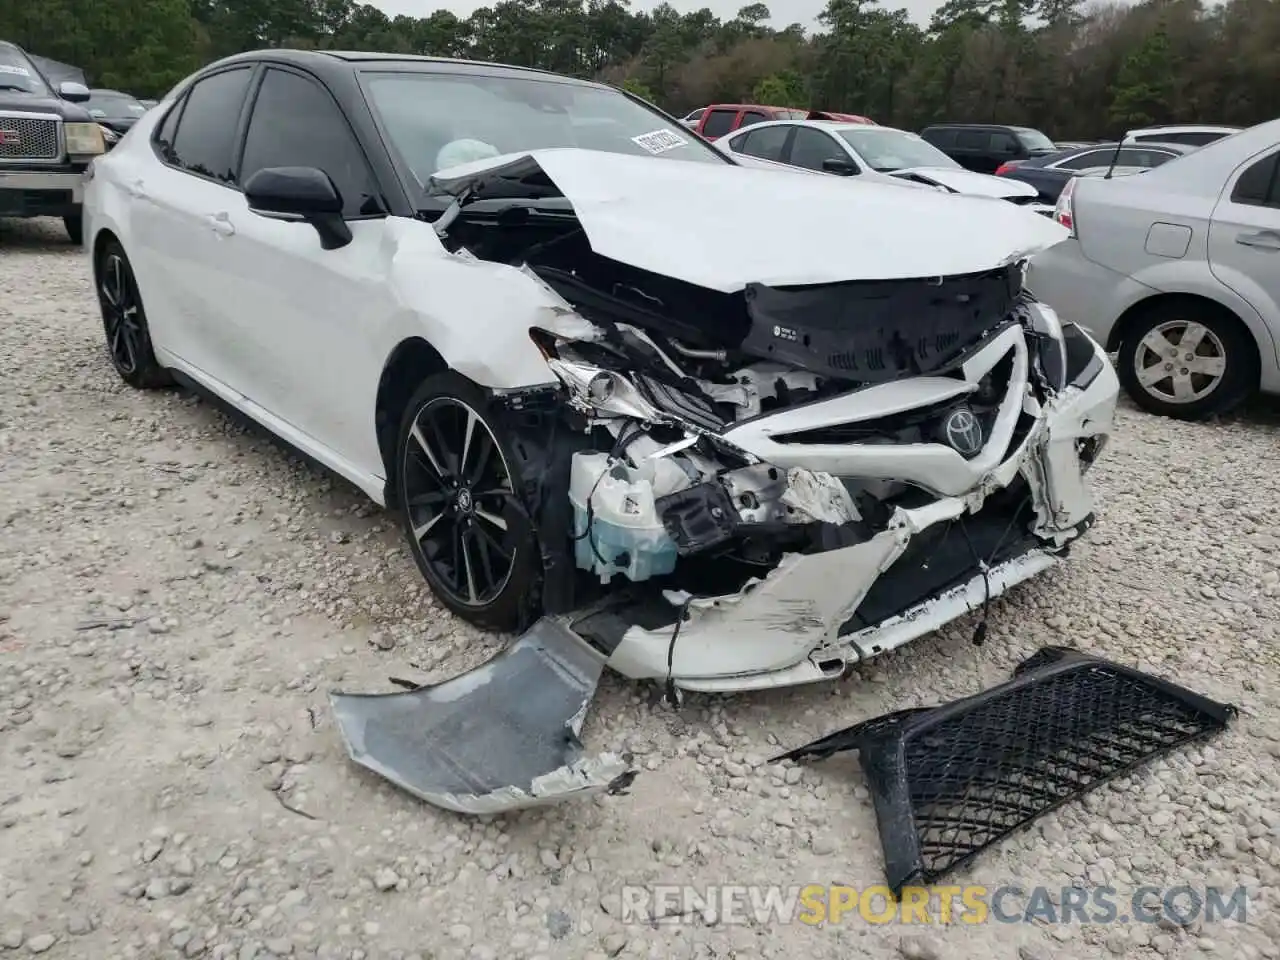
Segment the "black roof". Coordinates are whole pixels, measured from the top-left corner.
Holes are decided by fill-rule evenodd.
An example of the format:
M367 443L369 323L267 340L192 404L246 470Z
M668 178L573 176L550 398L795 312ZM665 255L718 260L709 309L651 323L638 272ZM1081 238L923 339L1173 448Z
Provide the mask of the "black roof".
M456 69L460 71L483 71L504 74L522 74L539 76L563 82L591 86L600 86L594 82L571 77L536 68L476 60L382 52L320 50L305 50L285 48L272 48L250 51L233 55L209 65L206 69L226 63L270 60L294 64L321 72L343 65L367 64L415 66L432 66Z

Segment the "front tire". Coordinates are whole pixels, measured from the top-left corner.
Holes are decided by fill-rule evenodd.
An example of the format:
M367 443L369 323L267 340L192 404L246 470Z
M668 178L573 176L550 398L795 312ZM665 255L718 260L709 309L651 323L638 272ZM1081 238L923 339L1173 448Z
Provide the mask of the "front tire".
M124 382L140 390L169 386L173 382L169 372L159 365L153 350L146 318L136 280L127 256L118 241L112 239L105 243L97 258L94 273L108 351L114 368Z
M542 561L532 526L520 499L517 461L509 434L483 391L457 373L449 372L426 379L410 400L400 425L395 469L400 519L417 566L437 597L451 612L483 628L503 632L522 630L537 615Z
M1130 325L1118 349L1118 375L1128 395L1145 411L1184 420L1198 420L1230 411L1246 399L1254 389L1258 376L1256 347L1247 331L1223 307L1195 298L1159 301L1141 313Z

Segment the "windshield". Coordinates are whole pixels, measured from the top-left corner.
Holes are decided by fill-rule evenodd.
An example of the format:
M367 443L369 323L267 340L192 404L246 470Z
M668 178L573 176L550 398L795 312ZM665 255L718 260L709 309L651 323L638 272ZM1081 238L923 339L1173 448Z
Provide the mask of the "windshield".
M540 79L411 72L382 73L366 72L363 79L371 102L401 158L422 186L439 170L500 155L538 149L570 147L658 158L724 164L727 158L680 126L612 89Z
M19 49L10 45L0 44L0 90L15 90L35 94L47 94L49 90L38 71Z
M1015 131L1017 138L1022 145L1029 150L1053 150L1058 148L1046 135L1037 130L1023 128Z
M101 91L93 91L91 97L84 105L93 117L101 119L123 119L140 117L146 110L142 103L127 94Z
M914 133L883 127L860 126L855 128L840 129L836 132L869 167L878 172L889 172L911 167L922 166L956 168L960 165L944 153Z

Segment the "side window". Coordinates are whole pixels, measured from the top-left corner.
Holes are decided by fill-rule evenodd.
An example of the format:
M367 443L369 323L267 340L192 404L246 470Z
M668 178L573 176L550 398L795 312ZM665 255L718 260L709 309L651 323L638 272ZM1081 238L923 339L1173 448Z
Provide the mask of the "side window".
M922 136L926 141L941 149L956 146L956 131L946 128L933 128L923 131Z
M992 152L998 154L1017 153L1020 148L1018 142L1014 136L1008 133L1000 132L990 134L989 147Z
M1054 169L1079 170L1108 164L1113 151L1089 151L1053 164Z
M983 131L975 130L961 130L957 132L955 146L960 149L971 150L987 150L989 143L989 134Z
M180 114L186 99L182 98L173 103L158 128L155 135L155 143L163 158L168 162L173 163L173 151L174 135Z
M848 159L848 155L844 151L830 136L823 132L807 127L796 128L795 135L791 148L789 162L793 165L821 172L823 168L823 161L829 158Z
M231 185L236 183L233 167L233 150L238 122L252 71L248 66L218 73L197 82L188 92L167 159L175 165L190 172Z
M1201 132L1190 132L1178 134L1173 142L1181 143L1193 146L1202 146L1216 141L1223 138L1225 134L1207 131Z
M1269 156L1252 164L1239 176L1231 195L1232 202L1251 205L1280 207L1280 189L1277 185L1277 168L1280 161L1280 153L1274 153Z
M770 161L782 162L783 150L791 127L785 126L772 126L759 129L738 138L732 146L735 151Z
M1166 152L1147 149L1122 148L1116 165L1146 168L1153 168L1171 159L1172 155Z
M316 167L327 173L337 187L344 202L344 215L348 217L383 213L366 160L345 119L329 94L318 83L291 72L269 68L258 91L246 136L241 166L241 182L245 183L255 173L263 168L289 166Z
M762 113L753 111L744 111L739 127L745 127L770 120L768 116Z
M712 110L706 118L702 131L703 136L714 137L719 137L731 130L736 116L736 111L730 110Z

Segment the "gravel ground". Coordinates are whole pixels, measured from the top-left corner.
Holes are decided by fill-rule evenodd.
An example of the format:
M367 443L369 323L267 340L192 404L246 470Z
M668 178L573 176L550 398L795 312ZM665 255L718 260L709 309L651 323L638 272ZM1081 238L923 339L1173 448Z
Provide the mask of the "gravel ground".
M443 679L492 655L500 641L467 628L434 606L390 520L346 484L301 463L264 436L183 393L137 393L123 386L108 366L84 260L54 224L4 222L0 229L0 759L0 952L67 957L365 958L736 957L893 958L1280 957L1280 753L1278 621L1280 614L1280 416L1273 402L1216 425L1185 425L1121 409L1117 435L1094 475L1103 497L1099 524L1064 568L995 603L986 646L971 646L972 618L882 658L839 683L751 697L690 697L678 713L653 704L653 690L606 676L584 733L590 749L632 749L644 767L630 794L485 820L461 818L415 801L348 763L327 712L329 688L386 690L389 673ZM623 884L879 884L883 874L872 805L848 761L795 770L765 762L778 749L887 710L963 695L1005 680L1014 664L1044 643L1076 643L1239 704L1240 722L1210 745L1181 752L1065 808L983 856L958 882L1031 886L1246 885L1251 895L1247 923L877 925L854 919L828 926L725 924L712 914L678 926L622 923L618 908Z

